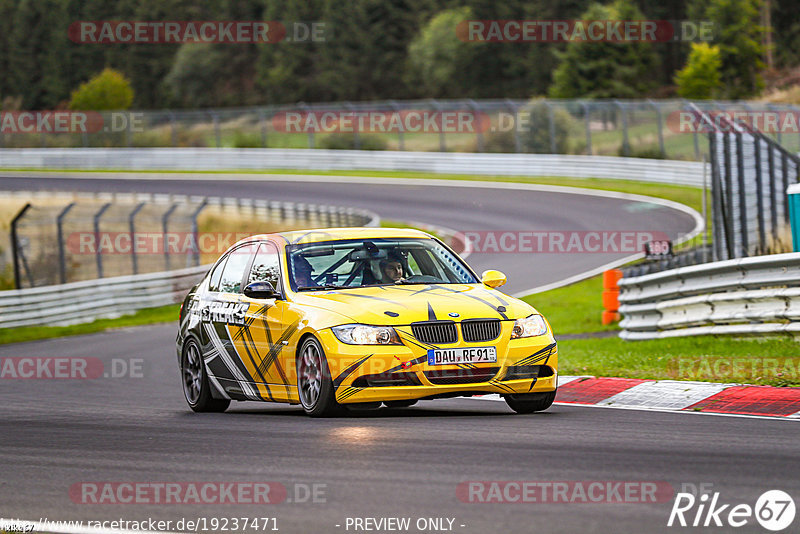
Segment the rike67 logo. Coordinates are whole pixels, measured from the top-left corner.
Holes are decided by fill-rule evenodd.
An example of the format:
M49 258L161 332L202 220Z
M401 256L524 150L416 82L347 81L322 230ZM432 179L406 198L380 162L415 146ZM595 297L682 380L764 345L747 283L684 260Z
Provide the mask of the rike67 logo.
M769 490L759 496L754 505L747 503L725 503L720 500L720 492L709 493L705 488L711 484L701 484L701 492L681 492L676 495L667 525L686 527L731 527L736 528L757 523L762 527L770 531L782 531L793 523L796 512L795 504L791 496L781 490ZM696 489L695 485L689 484L692 490ZM682 489L687 490L686 483Z

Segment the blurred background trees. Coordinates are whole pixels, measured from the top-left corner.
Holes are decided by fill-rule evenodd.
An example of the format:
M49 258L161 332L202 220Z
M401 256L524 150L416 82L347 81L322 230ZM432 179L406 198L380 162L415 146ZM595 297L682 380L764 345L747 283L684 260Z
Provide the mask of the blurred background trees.
M570 0L555 2L547 0L353 0L344 3L331 0L214 0L200 4L190 0L0 0L0 100L28 109L66 108L75 89L108 67L128 79L133 93L132 107L140 109L241 106L298 102L422 98L530 98L543 95L574 98L658 98L680 96L728 98L800 98L800 68L800 4L795 0ZM466 42L455 33L459 23L468 20L535 20L599 19L706 20L715 23L713 35L709 42L608 43ZM68 27L72 22L102 20L182 21L224 20L283 21L292 35L292 23L320 24L324 40L314 42L289 40L262 44L80 44L68 39Z

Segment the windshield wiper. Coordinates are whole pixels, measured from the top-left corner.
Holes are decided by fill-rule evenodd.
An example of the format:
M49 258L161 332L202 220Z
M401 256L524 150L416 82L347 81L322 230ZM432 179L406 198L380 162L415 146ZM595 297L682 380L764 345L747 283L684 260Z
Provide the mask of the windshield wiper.
M327 289L340 289L346 286L342 286L333 284L323 284L325 285L305 286L300 287L296 290L299 291L322 290Z

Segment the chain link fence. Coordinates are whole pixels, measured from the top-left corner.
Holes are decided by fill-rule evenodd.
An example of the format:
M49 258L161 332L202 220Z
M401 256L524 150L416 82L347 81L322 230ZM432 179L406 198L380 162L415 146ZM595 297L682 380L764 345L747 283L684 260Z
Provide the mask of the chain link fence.
M248 235L307 228L376 225L378 216L366 211L349 208L248 199L139 194L35 194L28 192L0 193L0 197L30 199L13 217L9 225L9 246L3 248L2 263L11 265L13 270L13 287L21 289L110 277L176 270L211 263L232 244ZM8 267L2 270L8 276Z
M764 129L766 135L791 152L800 151L800 133L797 125L800 109L794 106L739 102L667 100L556 100L552 99L506 100L434 100L325 103L234 109L144 111L140 112L66 112L61 131L45 119L43 127L32 127L31 119L18 112L0 131L0 148L49 147L225 147L248 148L324 148L417 151L580 154L699 160L708 152L708 139L697 127L693 110L699 108L712 113L743 114L758 119L763 116L794 119L788 123L778 121Z

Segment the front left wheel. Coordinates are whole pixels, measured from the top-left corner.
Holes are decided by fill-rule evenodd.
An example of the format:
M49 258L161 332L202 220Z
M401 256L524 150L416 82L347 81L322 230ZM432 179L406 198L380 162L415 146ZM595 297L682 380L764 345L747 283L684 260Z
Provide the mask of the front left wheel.
M301 403L306 414L312 417L329 417L339 412L340 406L335 399L335 394L330 372L322 347L315 338L309 337L301 345L297 360L298 391Z
M545 410L549 408L553 403L555 399L557 391L555 390L551 392L524 394L513 394L505 396L505 400L510 408L519 414L528 414Z
M230 399L215 399L212 395L201 351L196 341L190 338L185 343L181 359L181 368L184 396L191 409L196 412L223 412L229 407Z

